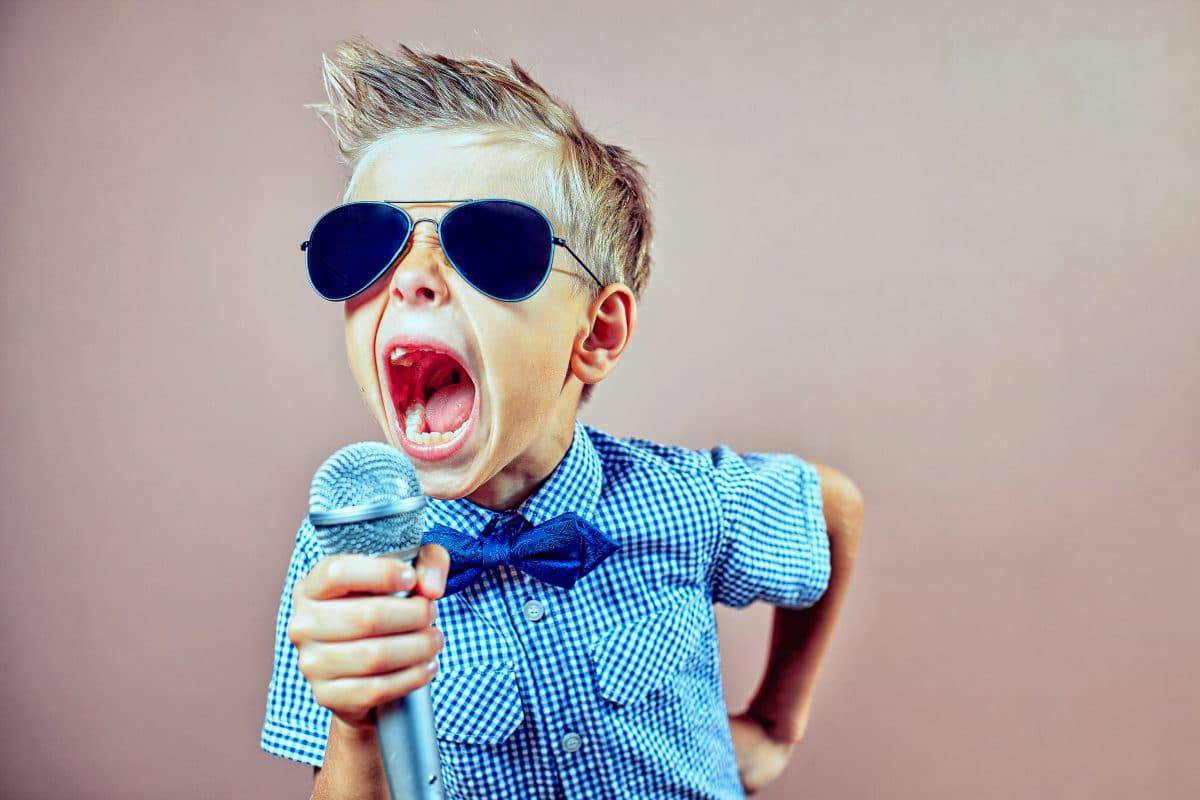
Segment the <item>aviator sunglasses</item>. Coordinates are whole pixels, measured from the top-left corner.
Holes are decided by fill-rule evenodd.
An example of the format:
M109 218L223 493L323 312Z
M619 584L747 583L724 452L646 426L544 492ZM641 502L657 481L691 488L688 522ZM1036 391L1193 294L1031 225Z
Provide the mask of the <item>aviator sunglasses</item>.
M598 285L604 285L562 238L555 236L549 219L539 209L517 200L489 199L406 201L357 201L335 207L320 217L299 249L306 253L309 282L317 293L328 301L344 301L362 292L384 274L404 250L418 221L434 222L445 257L464 280L481 293L498 301L515 302L529 298L541 288L551 272L555 246L563 246ZM455 204L439 221L424 217L415 221L398 203Z

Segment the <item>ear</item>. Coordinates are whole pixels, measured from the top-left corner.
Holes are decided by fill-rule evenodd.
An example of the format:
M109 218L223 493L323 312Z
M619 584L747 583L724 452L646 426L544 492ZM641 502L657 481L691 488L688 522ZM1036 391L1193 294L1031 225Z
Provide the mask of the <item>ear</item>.
M593 384L600 382L613 370L632 337L637 321L637 303L633 293L624 283L613 283L604 287L590 306L588 316L590 326L577 341L571 356L572 373L584 384Z

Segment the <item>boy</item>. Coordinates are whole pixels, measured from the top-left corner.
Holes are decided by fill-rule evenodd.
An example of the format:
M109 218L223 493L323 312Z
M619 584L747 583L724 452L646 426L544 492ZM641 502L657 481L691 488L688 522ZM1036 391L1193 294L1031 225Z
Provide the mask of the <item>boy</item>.
M265 751L316 766L314 797L387 797L370 709L431 682L445 789L449 797L742 797L776 778L805 729L817 673L847 588L861 530L862 498L844 474L790 455L688 449L608 435L577 420L578 407L616 366L636 329L638 299L648 277L651 223L641 166L625 149L600 143L519 67L411 51L388 55L357 38L343 45L324 69L330 104L321 105L352 173L343 204L322 217L305 244L312 285L326 299L344 302L347 351L353 375L389 443L407 452L430 499L425 525L454 529L493 559L469 571L440 544L425 544L414 568L384 559L345 555L323 557L306 519L299 530L279 609L274 668L262 736ZM767 670L749 709L730 718L723 701L712 603L742 607L755 600L776 604ZM582 557L563 580L513 556L518 545L569 534Z

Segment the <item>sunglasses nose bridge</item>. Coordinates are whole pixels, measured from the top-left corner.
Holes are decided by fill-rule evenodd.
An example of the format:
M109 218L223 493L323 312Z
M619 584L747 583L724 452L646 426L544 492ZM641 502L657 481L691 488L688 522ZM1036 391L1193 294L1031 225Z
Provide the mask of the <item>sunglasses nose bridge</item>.
M410 230L409 239L415 239L420 238L435 237L439 246L441 245L441 229L439 220L427 217L422 217L412 221ZM420 224L426 222L430 223L431 229L427 231L421 231Z
M445 301L448 293L441 266L442 262L439 224L437 220L426 217L412 221L407 245L393 264L394 270L390 283L389 291L401 302L412 305L438 304ZM417 228L422 221L433 224L434 230L422 233ZM437 237L436 243L429 240L431 234Z
M425 217L414 220L411 225L408 237L410 244L416 244L420 242L427 244L435 244L438 249L441 249L442 244L441 239L441 228L439 220ZM422 230L419 226L425 222L430 223L430 228L426 230Z

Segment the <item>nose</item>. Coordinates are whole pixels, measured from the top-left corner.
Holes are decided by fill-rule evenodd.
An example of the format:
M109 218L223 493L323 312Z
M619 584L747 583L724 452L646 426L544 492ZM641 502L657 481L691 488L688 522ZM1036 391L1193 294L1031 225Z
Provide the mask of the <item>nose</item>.
M410 242L395 268L390 285L390 293L394 302L413 307L436 307L446 302L449 296L448 286L443 277L443 264L444 258L435 222L429 219L422 219L415 222Z

